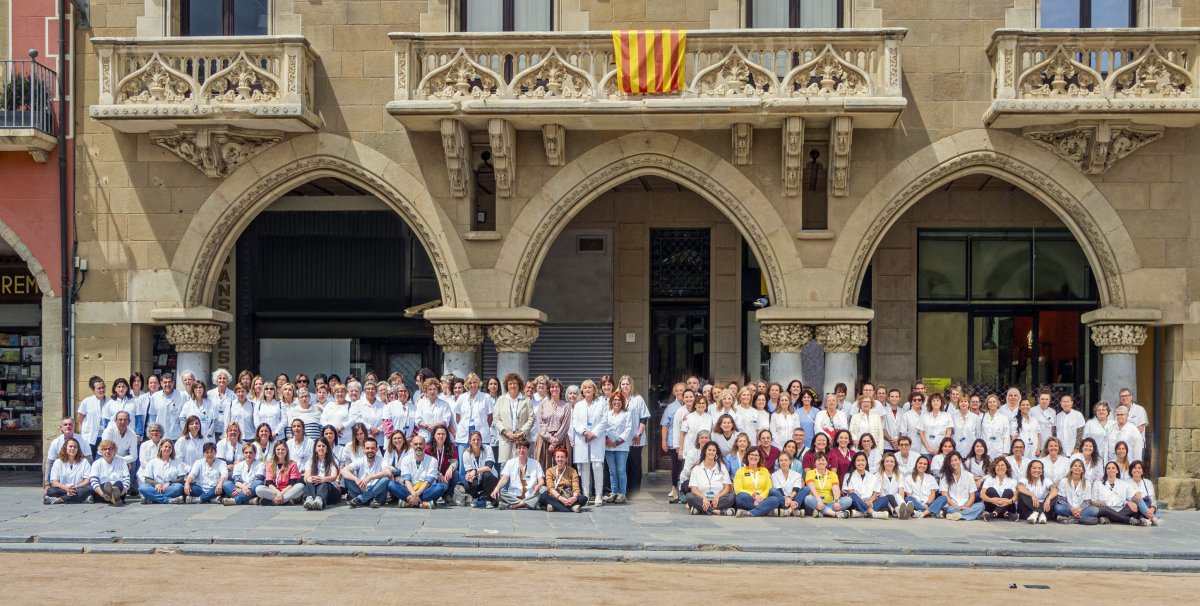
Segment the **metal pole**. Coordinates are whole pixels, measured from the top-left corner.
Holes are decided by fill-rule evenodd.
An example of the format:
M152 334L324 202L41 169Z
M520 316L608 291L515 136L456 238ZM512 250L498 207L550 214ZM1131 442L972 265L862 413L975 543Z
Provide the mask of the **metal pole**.
M68 81L67 72L68 0L58 0L58 116L57 141L59 177L60 259L60 292L62 311L62 344L60 350L62 357L62 415L67 416L72 400L72 362L70 354L70 329L73 294L73 260L70 254L68 220L68 172L66 139L69 117L67 102Z

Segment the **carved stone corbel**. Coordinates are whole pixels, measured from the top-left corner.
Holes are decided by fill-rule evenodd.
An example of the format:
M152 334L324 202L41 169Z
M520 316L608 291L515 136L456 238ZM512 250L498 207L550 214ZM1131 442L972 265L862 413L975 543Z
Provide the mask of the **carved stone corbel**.
M832 154L831 168L830 193L837 197L843 197L849 195L848 174L852 142L853 128L853 119L849 116L837 116L832 120L830 138L831 156Z
M803 170L803 162L802 153L804 145L804 119L800 117L789 117L784 118L782 134L782 174L784 185L784 195L789 196L798 196L800 192Z
M1138 149L1162 137L1164 129L1160 127L1141 125L1134 126L1127 122L1104 121L1100 122L1075 122L1066 126L1028 128L1023 133L1024 137L1048 149L1086 174L1097 175L1105 172L1118 161L1128 156Z
M543 142L548 166L562 166L565 162L565 143L566 131L564 126L556 124L547 124L542 127Z
M261 131L245 130L232 127L200 128L150 133L150 138L154 143L171 151L200 170L209 177L225 177L255 156L282 140L283 133L276 131Z
M738 123L733 125L732 130L733 160L735 165L748 165L752 163L753 127L750 123Z
M516 172L517 164L515 156L516 144L516 133L511 121L500 119L490 119L488 125L489 138L492 154L492 162L495 172L497 196L512 197L516 194Z
M440 128L448 173L451 195L460 198L465 197L474 190L474 180L470 162L470 147L469 132L465 124L457 120L443 119L440 123Z

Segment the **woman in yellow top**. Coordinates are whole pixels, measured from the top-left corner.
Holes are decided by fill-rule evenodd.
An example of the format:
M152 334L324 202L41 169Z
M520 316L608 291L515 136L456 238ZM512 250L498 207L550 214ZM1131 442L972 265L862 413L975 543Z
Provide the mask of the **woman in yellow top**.
M735 494L735 502L738 517L775 515L782 504L782 500L777 496L771 495L772 485L770 471L761 465L762 455L756 448L746 453L746 465L735 472L733 482Z
M813 517L825 516L842 518L849 517L848 508L852 505L850 497L842 497L840 483L836 470L829 469L828 461L824 453L817 453L814 458L814 467L806 472L805 481L810 493L805 499L805 508L812 512Z

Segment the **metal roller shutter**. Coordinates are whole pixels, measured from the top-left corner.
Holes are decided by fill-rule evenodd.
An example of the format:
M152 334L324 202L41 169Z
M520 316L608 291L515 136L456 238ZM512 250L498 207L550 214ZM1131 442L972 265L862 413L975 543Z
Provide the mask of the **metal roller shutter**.
M550 324L541 326L538 338L530 351L529 368L532 376L544 374L562 381L566 385L577 384L588 378L595 380L605 374L612 374L613 362L613 324ZM483 345L483 376L488 377L496 374L497 353L492 342L486 339Z

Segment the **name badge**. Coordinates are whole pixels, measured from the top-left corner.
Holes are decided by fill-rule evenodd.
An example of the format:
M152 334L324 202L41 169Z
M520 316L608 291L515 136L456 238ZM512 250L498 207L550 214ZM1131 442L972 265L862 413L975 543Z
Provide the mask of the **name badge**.
M716 495L716 491L710 488L706 492L706 496L709 498L714 498Z

